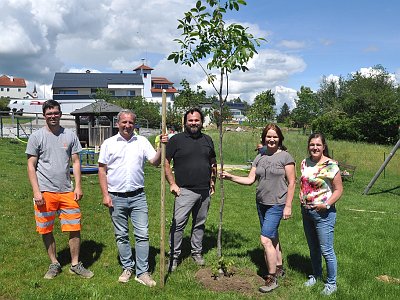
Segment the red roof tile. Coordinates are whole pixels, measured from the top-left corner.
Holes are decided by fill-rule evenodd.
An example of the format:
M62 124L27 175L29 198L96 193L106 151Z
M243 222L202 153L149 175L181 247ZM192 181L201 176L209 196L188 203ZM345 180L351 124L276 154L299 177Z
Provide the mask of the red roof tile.
M173 87L171 88L166 89L166 93L177 93L177 90ZM156 93L162 93L163 89L151 88L151 92Z
M141 70L139 69L148 70L154 70L154 69L150 67L143 64L139 66L132 70L134 71Z
M152 83L167 84L171 84L172 86L173 82L169 81L167 78L163 77L152 77Z
M20 78L14 77L12 82L11 79L11 78L6 75L2 75L1 77L0 75L0 86L20 87L26 87L26 84L24 79L22 78Z

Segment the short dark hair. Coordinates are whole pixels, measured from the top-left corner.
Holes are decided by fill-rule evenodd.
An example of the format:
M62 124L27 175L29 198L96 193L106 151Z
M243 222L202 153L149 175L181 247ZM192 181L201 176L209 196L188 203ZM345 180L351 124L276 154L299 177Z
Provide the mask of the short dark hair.
M287 148L283 145L284 137L281 130L278 125L271 123L267 125L264 127L261 137L261 144L264 145L265 145L265 139L267 134L269 130L273 130L277 133L279 140L278 145L279 149L283 150L287 150Z
M317 133L313 133L309 136L307 146L307 150L309 147L310 141L315 138L320 138L323 145L324 146L323 155L327 157L331 158L329 154L328 146L326 142L325 136L321 133L315 132Z
M184 124L186 124L187 120L187 115L190 114L194 114L192 113L197 112L199 113L201 118L201 122L204 123L204 116L202 112L199 107L198 109L196 106L196 108L192 108L186 111L184 115Z
M50 99L50 100L45 101L42 106L42 111L44 115L46 111L48 109L49 109L57 107L60 111L61 113L61 107L59 103L55 100Z

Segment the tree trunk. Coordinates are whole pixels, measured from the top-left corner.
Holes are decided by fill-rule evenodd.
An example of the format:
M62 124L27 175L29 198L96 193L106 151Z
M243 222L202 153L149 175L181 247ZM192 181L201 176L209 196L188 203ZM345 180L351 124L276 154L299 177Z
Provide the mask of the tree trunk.
M221 171L222 173L224 164L223 161L222 145L223 139L223 125L222 127L223 120L222 116L223 106L224 103L222 95L223 77L223 72L221 72L220 91L219 96L220 112L218 120L219 126L218 125L219 131L219 149L220 169L220 173ZM218 229L217 246L217 254L218 258L222 258L222 227L223 223L224 197L224 183L222 178L220 178L220 209L219 213L220 217Z

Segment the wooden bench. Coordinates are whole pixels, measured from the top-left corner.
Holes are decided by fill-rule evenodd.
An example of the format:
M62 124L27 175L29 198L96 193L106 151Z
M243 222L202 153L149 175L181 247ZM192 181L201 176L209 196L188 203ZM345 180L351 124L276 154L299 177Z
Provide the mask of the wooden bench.
M351 165L340 162L338 162L339 167L342 180L349 180L353 181L354 177L355 169L356 171L356 166Z

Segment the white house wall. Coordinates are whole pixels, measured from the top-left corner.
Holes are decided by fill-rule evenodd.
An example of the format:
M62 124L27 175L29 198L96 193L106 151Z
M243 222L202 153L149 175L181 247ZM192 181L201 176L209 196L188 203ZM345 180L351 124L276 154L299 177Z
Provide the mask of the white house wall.
M27 89L22 87L14 87L4 86L0 86L0 96L3 97L18 98L22 98L26 96ZM9 89L8 91L6 90ZM19 90L20 88L20 92Z

